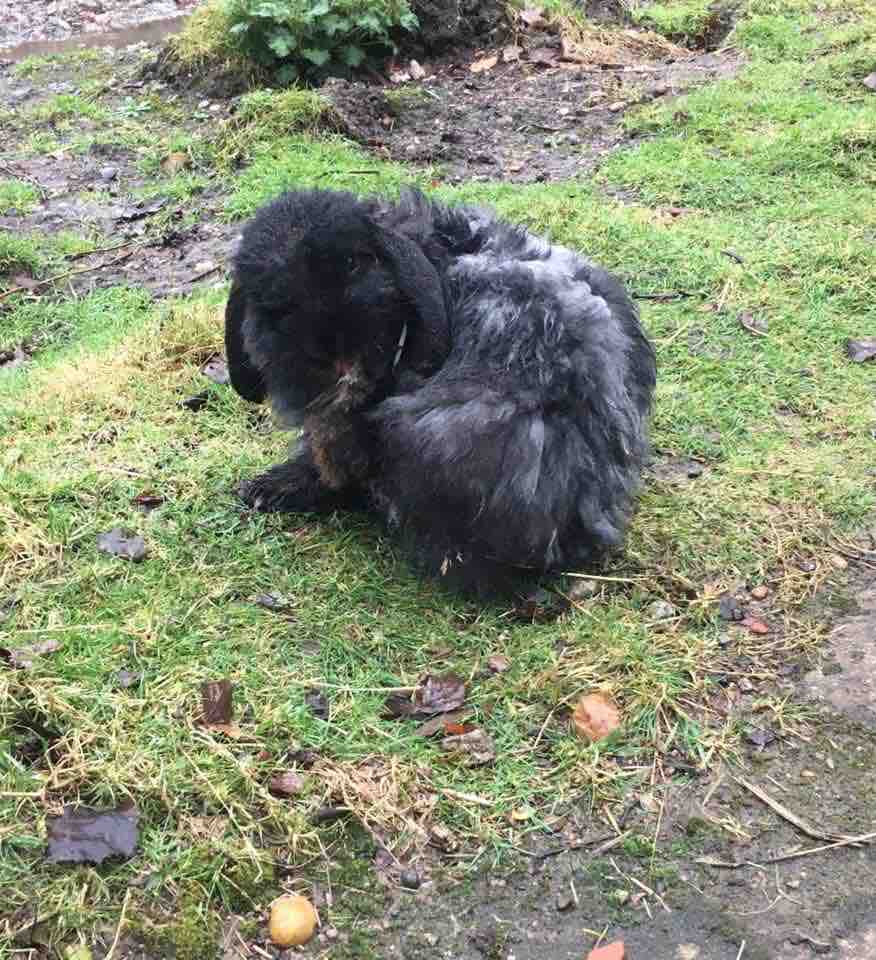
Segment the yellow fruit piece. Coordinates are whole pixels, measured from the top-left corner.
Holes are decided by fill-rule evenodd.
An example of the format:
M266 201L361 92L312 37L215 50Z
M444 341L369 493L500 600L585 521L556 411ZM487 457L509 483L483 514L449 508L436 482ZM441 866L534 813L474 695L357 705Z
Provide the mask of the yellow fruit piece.
M317 924L317 915L313 906L305 897L298 895L286 895L273 902L269 923L269 936L273 943L283 948L305 944L312 938Z

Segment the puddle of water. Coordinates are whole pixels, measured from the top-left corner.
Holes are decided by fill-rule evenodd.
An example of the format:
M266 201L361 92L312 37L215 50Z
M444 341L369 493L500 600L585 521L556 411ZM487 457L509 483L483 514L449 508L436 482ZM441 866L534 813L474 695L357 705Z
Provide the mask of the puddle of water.
M9 48L0 48L0 60L17 62L31 56L46 56L89 48L106 47L120 48L136 43L151 43L159 41L179 31L188 17L183 15L151 21L137 25L99 33L86 33L60 40L28 41Z

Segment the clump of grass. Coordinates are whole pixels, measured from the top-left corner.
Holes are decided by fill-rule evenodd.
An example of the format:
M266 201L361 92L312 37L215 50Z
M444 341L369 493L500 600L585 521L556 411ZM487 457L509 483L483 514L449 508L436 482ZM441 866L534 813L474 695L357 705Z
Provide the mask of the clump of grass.
M331 107L328 101L317 92L305 89L292 88L280 91L266 89L253 91L242 96L233 117L217 138L215 149L219 164L227 168L251 159L258 150L296 134L314 132L324 126L330 126Z
M86 119L93 121L100 121L106 118L106 109L93 100L74 94L62 94L54 95L44 102L37 104L31 111L31 117L40 122L56 123L63 121Z
M32 183L18 179L0 179L0 215L14 212L21 214L26 213L39 203L40 195L39 191Z
M12 273L17 270L25 270L32 273L37 273L46 260L38 243L34 238L5 230L0 230L0 276Z
M701 45L714 24L718 15L713 0L669 0L669 2L658 2L634 7L631 11L631 16L636 23L643 25L673 41L692 46Z
M175 59L183 66L192 68L221 62L232 63L242 62L240 55L231 41L230 29L232 24L226 4L220 0L209 0L197 8L187 20L182 30L169 40L169 47Z
M83 66L96 63L104 59L101 51L90 48L85 48L80 50L42 56L32 55L24 58L12 67L13 72L17 77L28 78L39 76L65 65L74 66Z

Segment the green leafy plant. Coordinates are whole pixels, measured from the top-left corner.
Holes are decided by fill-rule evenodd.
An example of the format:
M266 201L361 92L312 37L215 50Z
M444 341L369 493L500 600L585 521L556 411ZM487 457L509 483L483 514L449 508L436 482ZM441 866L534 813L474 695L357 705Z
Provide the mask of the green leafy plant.
M417 27L417 20L406 0L343 0L331 3L327 0L229 0L227 10L231 25L229 32L234 41L249 57L266 66L279 67L278 76L284 83L321 74L342 73L361 66L372 53L394 49L393 32L399 29L411 30Z

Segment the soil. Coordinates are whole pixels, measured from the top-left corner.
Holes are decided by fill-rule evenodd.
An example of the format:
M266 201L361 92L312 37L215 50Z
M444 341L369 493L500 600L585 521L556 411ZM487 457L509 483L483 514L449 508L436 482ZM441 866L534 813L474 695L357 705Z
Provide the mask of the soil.
M737 778L743 775L819 832L860 835L876 832L876 655L876 544L870 537L849 567L844 619L835 623L836 597L814 614L833 628L819 664L806 672L790 663L772 679L734 652L729 623L722 686L710 708L749 731L738 767L703 775L680 757L672 780L634 797L618 824L627 842L596 853L614 827L595 821L583 802L564 811L553 836L543 837L513 864L500 870L470 863L471 879L462 881L450 855L415 864L426 880L414 892L391 883L374 884L371 912L352 911L342 882L335 884L334 901L319 904L326 925L305 955L468 960L580 960L599 938L625 940L630 960L751 960L755 958L876 960L876 844L848 845L771 863L771 857L826 845L765 804ZM732 53L699 54L613 66L553 61L531 43L520 59L474 73L470 66L489 52L468 51L425 64L426 79L382 86L337 82L326 89L349 131L370 149L405 162L437 167L436 176L451 181L488 178L521 181L582 177L626 137L620 124L626 106L650 97L668 97L701 80L732 75L739 62ZM23 152L17 130L0 133L3 176L24 177L39 185L44 199L31 214L0 216L0 228L23 232L96 232L106 248L128 241L133 246L80 257L68 266L64 293L129 282L150 289L156 297L188 292L195 284L224 282L226 252L236 229L218 218L226 187L217 179L194 199L178 203L160 192L143 200L141 192L161 182L140 172L137 151L117 145L78 155L62 148L46 157ZM0 102L16 107L77 88L82 67L58 67L46 82L17 77L8 62L0 68ZM108 52L117 81L108 103L151 92L169 97L167 85L139 78L143 50L137 46ZM189 130L206 133L229 111L229 103L175 91L189 110ZM759 706L768 697L785 698L812 711L806 725L767 722ZM690 482L691 463L657 464L665 482ZM328 926L332 918L353 912L362 931ZM143 953L123 937L115 953L121 960ZM263 939L256 939L262 954L278 955ZM538 43L555 54L558 48L543 36ZM642 838L658 840L656 855Z
M456 57L422 66L429 72L422 82L405 82L387 87L337 80L322 87L342 118L347 134L385 158L410 164L437 167L439 178L451 183L499 179L512 182L539 182L580 178L594 171L601 157L628 139L622 125L623 113L631 106L657 98L673 96L699 82L734 74L739 64L734 54L696 54L674 62L658 61L627 66L593 66L555 61L547 66L526 59L522 59L473 73L472 67L487 56ZM536 47L540 57L560 56L551 46Z

